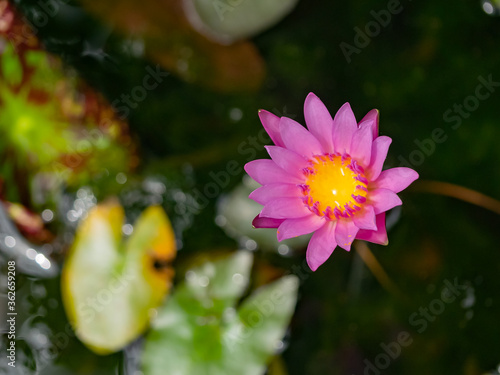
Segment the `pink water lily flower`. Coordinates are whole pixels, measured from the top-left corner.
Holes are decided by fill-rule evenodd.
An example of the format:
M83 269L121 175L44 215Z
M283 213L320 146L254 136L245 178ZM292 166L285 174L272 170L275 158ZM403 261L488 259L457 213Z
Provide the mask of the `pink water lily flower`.
M349 104L345 102L333 119L324 104L311 92L305 100L304 113L308 130L290 118L276 116L266 111L259 111L260 121L276 146L265 146L271 158L252 161L245 165L246 172L262 186L251 193L250 198L263 205L263 209L253 222L255 228L278 228L277 235L279 241L293 237L314 232L307 248L306 259L313 272L328 259L337 246L349 251L354 238L386 245L388 241L385 225L385 211L402 204L397 194L419 177L413 169L401 167L381 171L392 139L386 136L378 136L378 110L371 110L358 124Z

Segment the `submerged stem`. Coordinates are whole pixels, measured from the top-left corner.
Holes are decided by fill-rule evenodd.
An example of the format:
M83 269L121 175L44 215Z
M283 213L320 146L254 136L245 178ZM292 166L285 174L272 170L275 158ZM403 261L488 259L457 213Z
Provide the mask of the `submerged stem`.
M489 210L500 215L500 201L499 201L484 194L468 188L450 183L437 181L417 181L412 189L416 191L431 193L452 197L478 206Z
M376 258L367 245L364 241L356 240L353 245L360 257L372 273L377 280L382 286L385 289L391 293L399 297L403 297L402 293L396 285L390 278Z

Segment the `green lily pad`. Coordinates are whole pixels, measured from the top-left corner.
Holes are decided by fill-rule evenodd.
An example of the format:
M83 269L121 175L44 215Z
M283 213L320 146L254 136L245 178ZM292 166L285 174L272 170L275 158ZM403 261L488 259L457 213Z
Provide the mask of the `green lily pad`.
M225 259L207 263L186 272L186 281L179 286L174 294L161 309L147 338L143 358L143 371L145 375L168 374L189 375L207 375L211 374L224 375L259 375L264 373L268 363L275 352L283 345L281 341L294 311L297 297L298 279L291 275L259 288L238 306L236 305L246 290L253 259L251 253L240 251Z
M217 40L224 43L229 43L254 36L277 23L291 11L299 0L276 0L272 1L266 0L186 0L186 3L190 5L193 9L190 14L193 24L203 32Z
M121 238L124 215L122 207L116 201L96 206L90 211L87 217L79 226L74 244L70 250L63 268L61 282L63 302L69 319L73 326L78 337L85 345L98 354L106 354L118 351L142 333L149 324L150 317L155 308L159 306L170 287L173 271L168 265L175 256L175 239L169 220L161 207L153 206L146 209L139 218L129 239L123 243Z

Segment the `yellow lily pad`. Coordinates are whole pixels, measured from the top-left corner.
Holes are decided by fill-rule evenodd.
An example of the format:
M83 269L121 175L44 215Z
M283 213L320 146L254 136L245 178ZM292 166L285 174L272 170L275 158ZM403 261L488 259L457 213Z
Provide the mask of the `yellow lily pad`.
M74 244L70 250L63 268L61 282L63 302L69 319L72 324L79 339L89 348L98 354L108 354L119 350L135 339L148 327L151 315L161 303L170 288L174 270L169 266L176 253L174 234L169 220L161 207L153 206L146 209L135 223L133 232L128 240L122 241L122 227L124 219L124 210L117 202L112 201L94 207L78 228Z

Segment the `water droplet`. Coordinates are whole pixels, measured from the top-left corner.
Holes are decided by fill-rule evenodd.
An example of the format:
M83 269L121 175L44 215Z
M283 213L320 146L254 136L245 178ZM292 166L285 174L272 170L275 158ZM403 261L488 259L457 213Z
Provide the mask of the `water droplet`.
M145 190L150 193L160 195L164 194L166 191L166 186L162 182L154 180L150 178L145 180L142 185L143 185L144 190Z
M236 315L236 310L233 308L230 307L225 309L223 315L224 319L229 320L235 317Z
M74 222L78 220L79 216L78 212L74 210L69 210L67 214L67 218L70 222Z
M46 222L49 222L53 220L54 216L54 215L53 211L49 209L44 209L46 210L43 210L41 215L43 220Z
M492 4L486 1L481 5L483 5L483 9L486 13L490 15L494 12L494 8Z
M88 190L84 188L80 188L77 192L77 197L81 199L85 199L88 195Z
M281 255L288 255L290 251L290 247L284 244L280 244L278 247L278 253Z
M235 273L232 277L232 281L236 284L241 285L245 283L245 277L239 273Z
M121 172L116 175L116 179L117 183L121 184L125 184L127 181L127 176L123 173Z
M34 260L36 258L37 254L38 254L36 250L32 248L28 248L26 251L26 255L29 259Z
M198 278L198 284L202 287L207 287L209 284L209 278L206 276L202 276Z
M12 248L16 245L16 241L14 237L10 236L6 236L4 240L6 246L10 248Z
M81 214L86 208L85 202L83 199L79 199L79 198L75 200L73 206L76 211L81 215Z
M130 53L135 57L141 57L144 53L144 44L143 40L139 39L134 39L136 40L132 40L130 44Z
M179 190L180 191L176 191L173 196L174 200L180 202L185 202L186 200L186 194L183 192Z
M249 250L255 250L257 248L257 244L256 241L252 240L253 239L249 239L245 241L245 248Z
M51 263L50 262L44 255L39 253L39 254L36 255L35 260L43 269L48 269L51 267Z
M187 281L191 281L192 282L196 280L197 276L195 272L191 270L190 270L186 272L185 277Z
M227 219L222 215L218 215L215 217L215 221L216 225L217 225L221 227L225 226L227 223Z
M496 16L500 15L500 9L495 3L490 0L483 0L482 3L482 8L485 13L491 16Z
M133 230L133 226L130 224L124 224L122 227L122 232L125 233L123 234L128 236L132 234Z
M238 108L232 108L229 113L229 116L232 121L237 122L241 120L243 116L243 112Z

